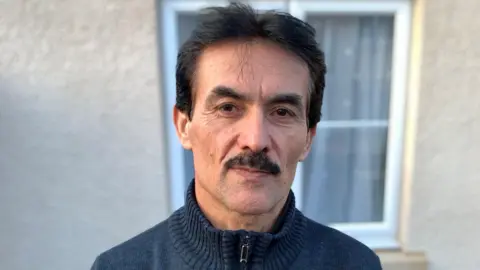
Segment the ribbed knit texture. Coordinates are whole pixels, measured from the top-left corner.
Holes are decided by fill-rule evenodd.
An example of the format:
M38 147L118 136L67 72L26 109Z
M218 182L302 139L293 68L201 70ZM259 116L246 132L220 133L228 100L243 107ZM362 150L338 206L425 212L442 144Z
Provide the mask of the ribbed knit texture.
M122 270L144 270L218 269L263 269L267 270L298 269L304 270L326 269L379 270L381 267L377 256L369 249L358 241L335 230L317 223L307 218L295 208L295 199L292 191L278 222L278 230L271 233L248 232L243 230L235 231L225 231L214 228L201 211L196 201L194 180L187 191L185 206L176 211L165 221L135 237L103 253L95 260L92 270L105 270L109 269ZM240 263L241 249L243 243L248 243L247 263Z
M170 218L169 229L173 244L177 251L186 259L186 263L193 269L222 269L223 265L239 265L241 244L245 241L247 236L250 248L247 258L247 264L262 265L263 269L282 269L292 264L304 245L304 236L306 220L300 212L295 209L294 193L290 193L288 203L284 212L283 223L278 233L274 234L242 231L224 231L214 228L201 211L196 201L193 182L187 192L186 207ZM191 254L199 254L202 256L191 256Z

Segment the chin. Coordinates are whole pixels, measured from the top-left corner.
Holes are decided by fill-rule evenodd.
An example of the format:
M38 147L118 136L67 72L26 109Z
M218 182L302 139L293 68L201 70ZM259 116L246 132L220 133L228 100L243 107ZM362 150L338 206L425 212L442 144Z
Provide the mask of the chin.
M276 197L267 190L243 190L237 192L231 196L230 195L227 204L230 205L230 209L236 212L247 215L258 215L270 212L275 206L277 202L273 199Z

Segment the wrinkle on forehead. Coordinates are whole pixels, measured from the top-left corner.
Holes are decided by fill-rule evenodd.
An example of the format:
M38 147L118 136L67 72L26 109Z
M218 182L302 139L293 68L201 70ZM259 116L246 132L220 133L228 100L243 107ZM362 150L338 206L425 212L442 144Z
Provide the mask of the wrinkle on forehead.
M302 59L292 53L269 41L257 40L248 40L244 41L232 41L215 44L205 49L199 59L197 69L197 80L196 84L197 88L207 91L216 86L215 84L235 84L233 86L246 86L250 89L242 89L246 91L256 91L260 94L265 91L269 91L286 87L295 88L297 89L284 89L291 91L302 91L297 88L306 88L308 90L302 95L307 95L306 101L308 101L309 86L310 78L308 66ZM293 79L287 82L288 77ZM291 87L287 84L291 82Z
M238 63L238 66L231 66L232 71L236 72L237 70L235 69L240 69L238 73L238 78L236 79L240 81L245 79L245 75L248 74L253 75L253 66L251 65L251 61L248 61L251 59L252 49L252 45L251 41L246 41L238 44L235 50L235 58L240 59L240 63Z
M305 72L309 75L309 70L305 62L294 54L289 52L277 45L268 41L256 40L239 43L235 51L239 61L238 65L231 67L232 71L238 74L237 82L240 82L258 84L261 91L262 83L260 80L265 79L265 74L269 75L273 74L278 75L281 77L298 76L303 76ZM284 67L285 59L290 64L295 64L301 68L289 68L288 73L283 69ZM273 54L277 54L277 59L273 58L274 62L270 61L268 54ZM262 46L259 48L257 47L255 52L252 52L254 46ZM261 57L267 54L267 58L261 58L261 61L257 61ZM284 61L281 62L275 61L282 58ZM277 86L282 82L280 81L276 82ZM263 72L257 73L258 69L259 69ZM267 69L266 74L262 71Z

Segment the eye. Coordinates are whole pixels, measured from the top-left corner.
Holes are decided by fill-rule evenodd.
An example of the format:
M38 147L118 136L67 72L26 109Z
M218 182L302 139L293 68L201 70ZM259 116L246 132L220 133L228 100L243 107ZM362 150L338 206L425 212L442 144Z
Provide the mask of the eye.
M224 104L223 104L218 107L219 110L223 112L227 112L228 113L233 112L237 109L235 105L228 103Z
M295 114L290 110L283 108L279 108L275 110L275 114L281 117L290 116L294 116Z
M228 103L222 103L216 107L216 112L219 116L228 118L235 117L241 115L242 109L235 105L236 104Z

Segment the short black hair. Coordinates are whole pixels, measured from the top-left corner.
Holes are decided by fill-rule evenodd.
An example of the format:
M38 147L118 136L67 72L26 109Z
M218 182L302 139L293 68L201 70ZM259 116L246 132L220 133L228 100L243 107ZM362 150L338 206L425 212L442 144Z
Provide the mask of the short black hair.
M315 29L307 23L289 14L272 10L260 13L247 4L231 3L225 7L211 7L203 9L199 14L197 25L189 38L181 47L177 56L176 77L176 108L191 117L193 112L193 95L192 90L195 71L198 58L205 48L215 43L231 40L241 40L262 39L270 41L301 58L308 66L311 79L311 85L307 116L307 127L312 128L320 121L325 81L326 67L324 53L320 49L315 39Z

